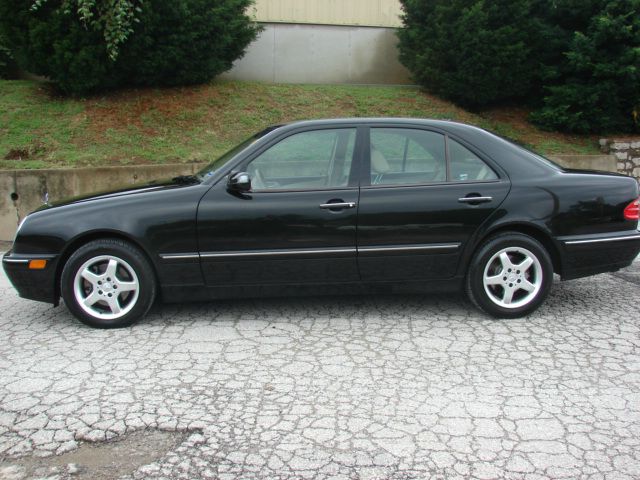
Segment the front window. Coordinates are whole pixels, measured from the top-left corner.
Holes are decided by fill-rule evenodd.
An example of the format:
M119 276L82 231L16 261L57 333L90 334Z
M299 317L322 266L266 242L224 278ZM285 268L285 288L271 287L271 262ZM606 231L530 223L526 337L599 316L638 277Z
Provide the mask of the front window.
M309 131L291 135L270 148L251 162L247 169L252 181L252 189L257 190L300 190L344 187L348 185L355 146L356 129L352 128Z

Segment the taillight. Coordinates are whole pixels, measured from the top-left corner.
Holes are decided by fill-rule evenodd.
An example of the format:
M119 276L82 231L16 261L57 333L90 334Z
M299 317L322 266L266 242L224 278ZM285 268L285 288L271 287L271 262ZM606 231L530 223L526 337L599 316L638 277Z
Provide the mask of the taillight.
M624 218L627 220L640 220L640 198L632 202L625 208L624 213Z

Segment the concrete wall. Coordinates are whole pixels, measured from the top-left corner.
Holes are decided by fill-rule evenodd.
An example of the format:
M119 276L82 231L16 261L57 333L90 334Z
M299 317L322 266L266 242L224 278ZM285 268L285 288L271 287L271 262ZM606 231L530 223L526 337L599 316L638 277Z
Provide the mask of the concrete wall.
M18 224L23 217L43 204L43 197L48 193L50 202L75 196L152 180L195 173L201 168L202 164L179 164L173 165L65 169L0 171L0 241L12 241Z
M176 164L174 165L114 167L98 168L0 171L0 241L12 241L18 224L23 217L43 204L43 196L48 193L50 202L75 196L158 179L195 173L204 165L200 164ZM552 159L570 168L581 168L616 171L616 158L611 155L589 156L570 156L554 156Z
M411 84L410 73L398 60L397 38L394 29L348 26L285 24L265 24L265 29L256 41L250 45L245 56L236 62L231 70L220 77L229 79L281 83L337 84L341 83L362 84Z
M258 22L275 22L321 24L398 27L401 25L400 15L402 11L400 0L262 0L256 0L255 4L250 8L249 12Z
M552 160L567 168L596 170L613 172L617 172L617 164L614 156L604 154L606 155L553 155L547 156Z

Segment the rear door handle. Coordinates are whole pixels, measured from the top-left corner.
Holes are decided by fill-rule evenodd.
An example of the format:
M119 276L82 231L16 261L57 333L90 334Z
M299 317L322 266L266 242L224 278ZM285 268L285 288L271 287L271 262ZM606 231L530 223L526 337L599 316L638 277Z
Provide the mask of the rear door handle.
M487 203L493 201L493 197L475 196L468 196L467 197L459 198L457 202L471 204L476 204Z
M347 209L351 209L356 207L356 203L352 202L337 202L335 203L331 203L321 204L320 207L322 209L336 210Z

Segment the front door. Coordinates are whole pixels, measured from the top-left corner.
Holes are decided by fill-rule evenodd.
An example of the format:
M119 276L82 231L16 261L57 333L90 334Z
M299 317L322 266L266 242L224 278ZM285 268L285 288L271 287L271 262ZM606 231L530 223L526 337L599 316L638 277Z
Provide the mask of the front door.
M356 253L356 225L359 190L356 177L352 173L356 149L357 128L326 128L318 130L304 131L291 134L246 161L237 169L248 172L252 183L251 191L244 193L230 191L224 179L213 187L202 200L198 212L199 247L203 272L207 285L214 286L281 284L299 284L346 283L358 281Z
M358 261L362 280L366 282L426 280L450 278L454 276L465 244L476 230L502 202L509 191L510 183L467 147L439 132L415 128L370 128L369 175L364 178L360 198L358 228Z

